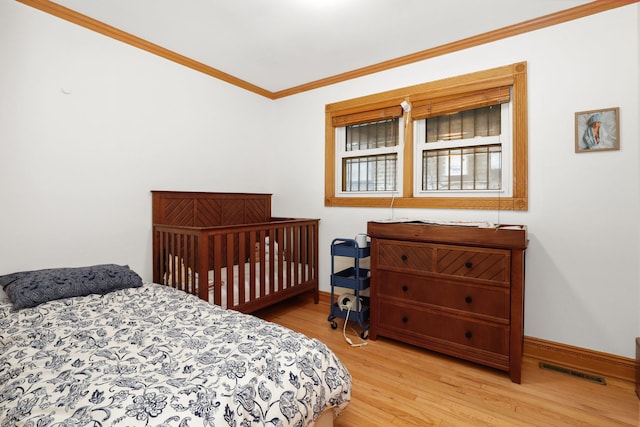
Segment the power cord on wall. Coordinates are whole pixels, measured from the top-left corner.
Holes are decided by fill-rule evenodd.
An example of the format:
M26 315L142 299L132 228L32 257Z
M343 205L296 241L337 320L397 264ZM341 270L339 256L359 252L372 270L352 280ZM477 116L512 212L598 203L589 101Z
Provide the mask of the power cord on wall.
M411 119L410 113L412 109L412 105L409 99L405 98L400 104L402 108L403 112L404 131L403 136L405 143L408 137L407 133L409 122ZM392 192L391 196L390 211L390 219L394 219L394 203L397 191L397 190Z
M392 195L390 206L390 219L393 219L394 217L394 209L393 207L395 199L395 192L393 192Z

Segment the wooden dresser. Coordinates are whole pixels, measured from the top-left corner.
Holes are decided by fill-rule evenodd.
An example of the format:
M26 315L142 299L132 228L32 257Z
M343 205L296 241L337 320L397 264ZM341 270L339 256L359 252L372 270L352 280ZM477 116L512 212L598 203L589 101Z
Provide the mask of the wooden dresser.
M415 223L396 223L368 222L368 234L371 238L371 308L369 337L374 340L380 335L506 371L513 382L520 383L523 340L524 300L524 256L528 241L526 226L514 226L493 228Z

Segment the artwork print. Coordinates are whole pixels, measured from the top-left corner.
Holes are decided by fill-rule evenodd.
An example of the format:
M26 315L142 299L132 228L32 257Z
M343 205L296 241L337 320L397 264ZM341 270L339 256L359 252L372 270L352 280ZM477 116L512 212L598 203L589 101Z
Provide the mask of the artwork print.
M576 129L575 152L593 152L613 150L619 150L620 145L619 136L619 108L609 108L605 109L579 112L575 113L575 125Z

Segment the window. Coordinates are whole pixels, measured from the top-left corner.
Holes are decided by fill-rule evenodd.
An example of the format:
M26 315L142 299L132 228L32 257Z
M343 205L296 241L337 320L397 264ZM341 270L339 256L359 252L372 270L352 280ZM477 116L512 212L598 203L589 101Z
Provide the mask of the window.
M417 177L415 191L416 197L428 197L434 194L444 197L493 197L499 192L502 197L511 196L510 167L510 159L511 135L509 131L511 122L509 97L505 96L502 103L422 119L414 122L416 155L417 162L414 171ZM508 92L510 88L501 88Z
M399 119L396 117L370 122L353 124L337 128L336 142L338 140L338 163L337 168L340 178L336 181L341 184L337 192L344 196L353 196L361 194L387 194L397 191L400 183L398 176L399 150L402 145L402 131L399 125Z
M526 62L350 100L326 106L326 147L325 205L340 206L403 207L494 209L527 210L527 131L526 108Z

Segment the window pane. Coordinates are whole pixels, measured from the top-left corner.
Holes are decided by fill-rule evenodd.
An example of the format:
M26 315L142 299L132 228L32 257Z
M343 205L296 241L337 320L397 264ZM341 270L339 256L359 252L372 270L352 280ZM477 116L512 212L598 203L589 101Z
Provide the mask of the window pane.
M501 147L489 146L489 163L490 167L489 172L489 189L496 190L501 188L502 172L502 164Z
M480 189L484 190L489 188L489 160L488 147L479 147L476 149L475 162L475 183L476 189Z
M426 191L449 190L501 190L502 182L501 170L502 152L501 144L494 145L438 150L423 150L422 159L422 190Z
M487 107L479 109L475 110L475 136L488 136L488 114Z
M427 119L426 122L426 141L427 143L432 142L436 142L438 137L438 122L437 118L433 118L435 119Z
M453 150L449 150L449 189L457 190L461 189L461 184L463 172L462 169L462 149L455 149Z
M448 140L449 138L449 125L450 123L449 116L442 116L438 117L438 127L437 129L438 133L437 138L440 139Z
M464 148L462 151L462 162L463 166L462 183L462 190L472 190L476 189L475 174L475 150L472 148Z
M494 105L465 111L426 119L426 137L425 142L445 141L478 137L479 136L496 136L501 134L501 105Z
M354 151L396 146L399 144L399 118L380 121L346 126L346 151Z
M488 123L488 136L496 136L501 134L501 109L500 105L487 107L488 111L488 117L487 115Z
M463 139L470 138L475 138L475 110L469 110L462 113L462 121Z
M423 173L422 186L422 190L436 190L438 181L438 153L434 151L423 151L422 168Z
M396 191L397 183L397 153L374 156L367 156L343 159L343 177L342 190L346 192L365 191Z

